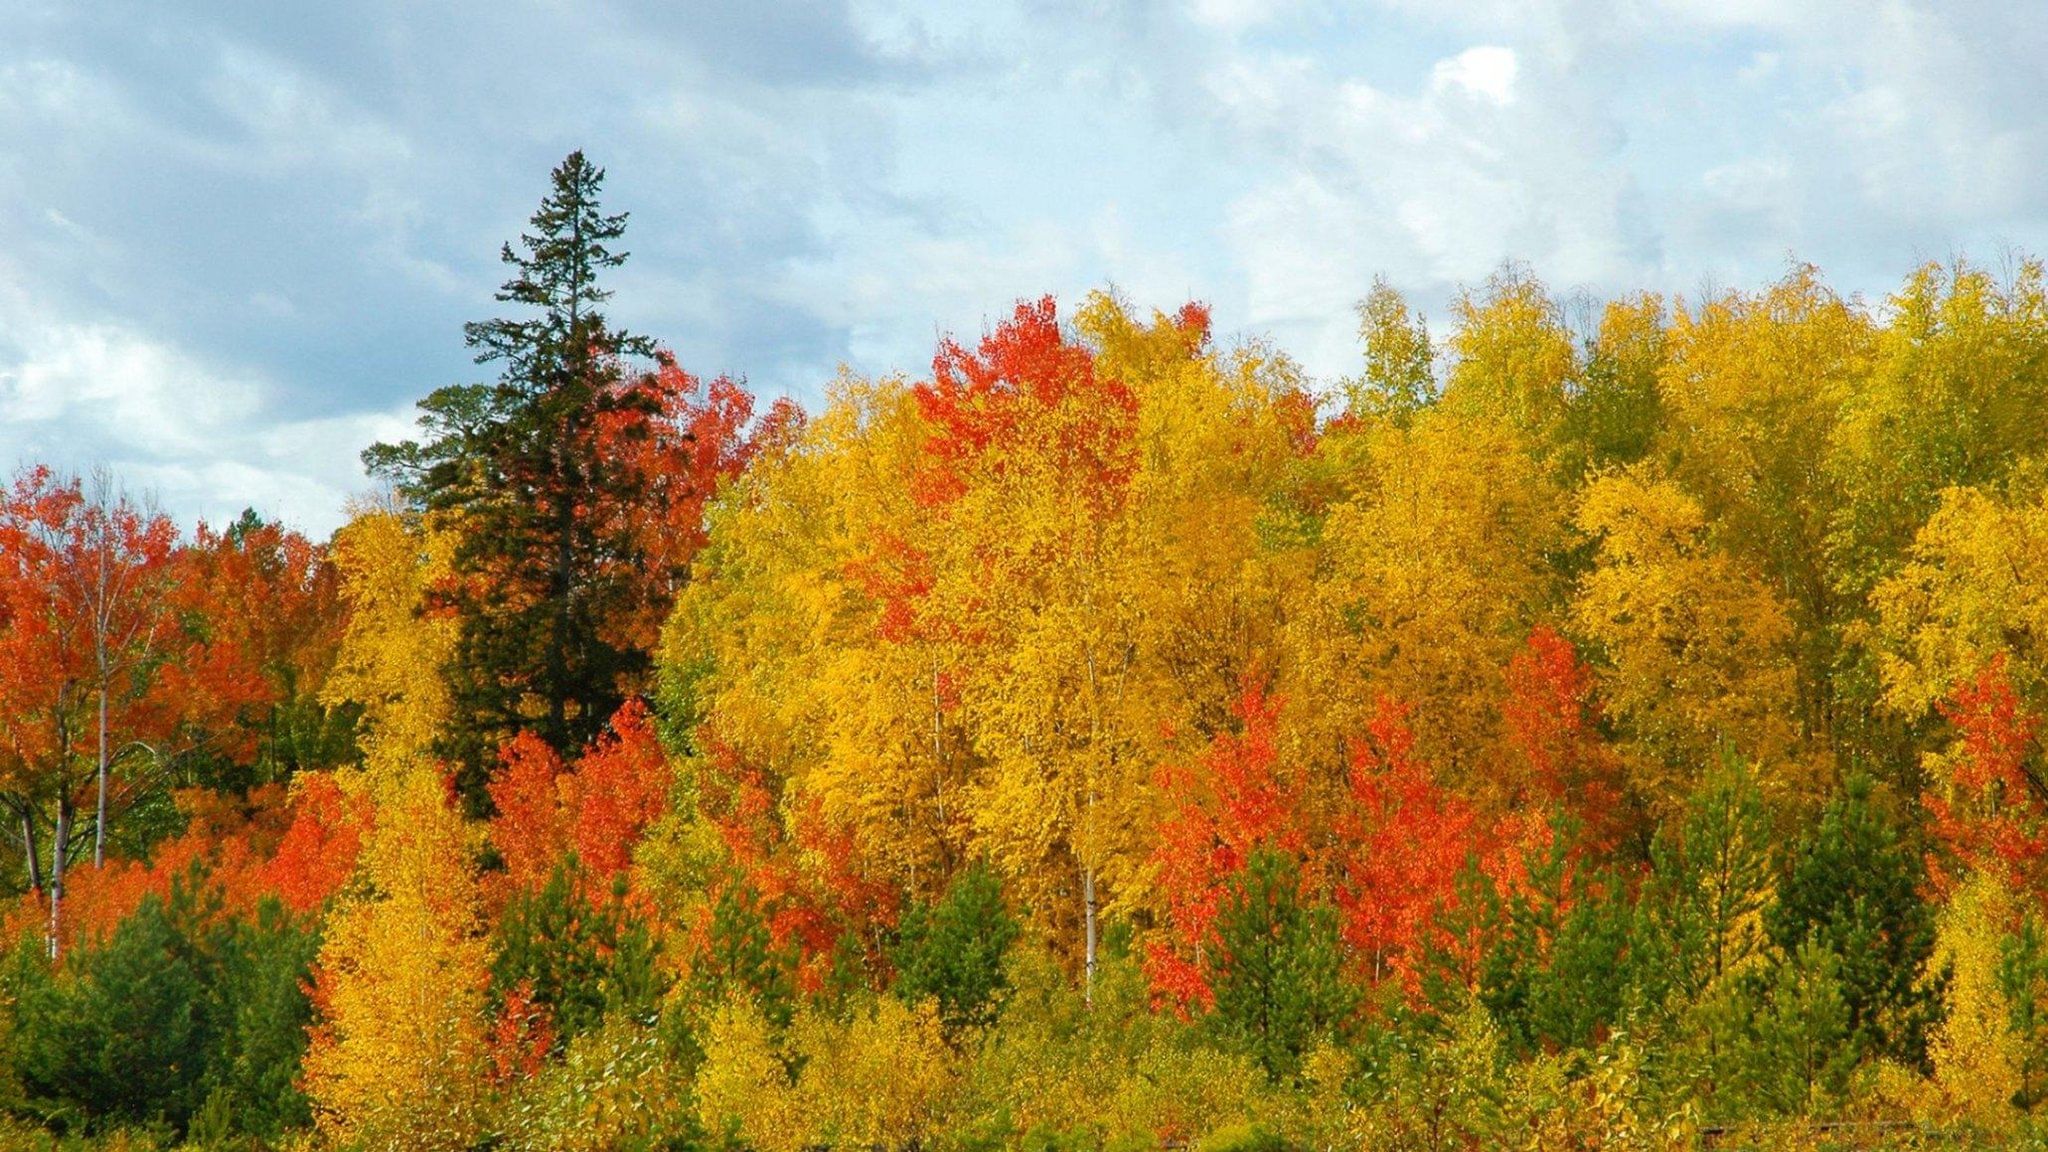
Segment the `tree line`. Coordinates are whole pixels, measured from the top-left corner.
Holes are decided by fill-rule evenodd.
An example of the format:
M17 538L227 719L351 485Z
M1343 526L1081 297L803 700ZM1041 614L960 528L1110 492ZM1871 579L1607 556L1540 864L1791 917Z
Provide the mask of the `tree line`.
M1461 294L1440 337L1383 281L1361 301L1357 375L1321 384L1263 340L1221 341L1201 304L1149 312L1112 293L1021 302L976 340L941 340L928 375L838 376L818 411L756 403L741 380L703 380L604 313L627 219L601 210L602 171L572 154L505 262L507 312L464 333L494 381L443 387L420 402L419 438L365 451L383 485L326 544L252 517L186 537L111 480L23 469L0 505L0 797L14 841L0 989L0 1108L22 1141L241 1148L1351 1148L1784 1146L1839 1138L1994 1147L2039 1137L2048 1081L2048 787L2039 735L2048 675L2048 280L2039 264L1923 266L1880 306L1841 296L1804 265L1761 290L1568 302L1514 264Z

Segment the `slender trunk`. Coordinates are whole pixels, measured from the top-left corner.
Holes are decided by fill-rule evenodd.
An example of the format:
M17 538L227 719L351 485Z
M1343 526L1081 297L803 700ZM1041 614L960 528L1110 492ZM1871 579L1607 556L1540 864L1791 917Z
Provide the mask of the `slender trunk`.
M59 959L62 904L64 893L67 851L75 806L67 790L60 798L57 818L53 838L53 851L49 892L50 919L49 923L48 952L52 960Z
M107 825L107 796L109 779L108 728L108 702L107 679L103 666L101 674L98 697L98 748L96 782L94 853L94 867L99 868L104 866Z
M1085 962L1084 985L1084 1003L1091 1008L1093 1003L1093 987L1097 966L1097 904L1094 875L1092 868L1084 866L1082 870L1082 884L1084 908L1084 950Z
M565 442L556 448L556 481L558 491L554 513L556 538L554 565L555 623L548 653L550 716L555 742L565 755L569 752L566 722L566 703L570 691L567 652L572 616L570 589L573 570L572 534L574 526L574 507L567 462L568 448ZM572 433L565 428L564 437Z
M43 887L43 876L39 850L36 840L32 808L24 807L20 813L27 877L29 886L32 891L41 891Z

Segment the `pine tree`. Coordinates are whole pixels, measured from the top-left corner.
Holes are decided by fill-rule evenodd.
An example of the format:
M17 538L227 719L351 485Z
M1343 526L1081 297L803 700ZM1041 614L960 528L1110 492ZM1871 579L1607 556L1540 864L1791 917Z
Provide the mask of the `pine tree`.
M1793 848L1778 887L1777 901L1764 912L1765 928L1779 951L1790 957L1810 940L1839 959L1839 982L1848 1013L1849 1030L1862 1052L1885 1055L1918 1066L1926 1065L1926 1033L1941 1011L1941 982L1921 980L1936 942L1933 910L1921 894L1926 875L1924 858L1878 810L1869 779L1857 776L1826 809L1820 822Z
M435 597L460 620L459 638L447 671L454 707L439 750L460 765L459 781L472 808L485 806L482 786L498 744L519 730L533 730L560 753L569 754L593 738L646 671L647 654L622 643L609 623L629 610L639 563L626 512L645 495L647 479L606 449L647 431L660 403L643 379L625 372L624 357L655 355L651 341L612 326L600 309L612 293L598 285L599 274L622 264L628 254L610 248L623 234L626 215L601 213L597 196L604 174L578 151L562 162L519 250L505 244L500 258L516 271L496 297L534 314L465 324L465 338L479 362L503 365L497 383L442 387L419 404L425 441L375 445L364 454L364 463L427 513L440 514L458 535L454 578Z
M941 1020L949 1031L993 1025L1009 988L1003 962L1021 927L1004 904L999 881L987 865L976 864L954 880L943 899L933 906L915 905L904 915L895 961L899 971L895 992L911 1004L925 997L936 998Z
M1356 994L1342 978L1335 910L1304 901L1298 865L1287 854L1260 848L1230 882L1216 924L1220 957L1213 978L1215 1000L1209 1026L1254 1057L1274 1079L1293 1074L1306 1050L1343 1027L1355 1006Z

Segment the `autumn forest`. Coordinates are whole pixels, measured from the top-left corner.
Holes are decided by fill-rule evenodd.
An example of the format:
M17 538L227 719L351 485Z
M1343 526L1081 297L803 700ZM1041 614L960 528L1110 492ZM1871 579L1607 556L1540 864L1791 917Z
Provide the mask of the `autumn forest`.
M1266 341L1218 336L1202 303L1026 299L904 376L839 375L814 411L692 373L659 342L611 323L608 274L626 259L627 218L601 203L603 173L578 152L563 162L466 338L488 382L445 386L420 400L416 437L363 452L374 485L325 543L256 515L186 533L118 477L22 466L0 501L0 1148L963 1150L2004 1147L2048 1140L2048 276L2033 260L1921 266L1879 302L1840 294L1804 265L1761 287L1588 303L1513 263L1463 292L1437 330L1385 280L1359 302L1356 374L1317 382Z

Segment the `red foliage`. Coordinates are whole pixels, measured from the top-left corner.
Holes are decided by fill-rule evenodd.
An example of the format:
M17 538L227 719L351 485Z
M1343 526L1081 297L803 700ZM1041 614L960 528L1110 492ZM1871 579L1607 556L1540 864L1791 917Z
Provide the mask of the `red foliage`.
M634 697L614 715L608 732L592 743L570 772L541 738L524 732L500 748L501 768L486 788L496 809L488 835L506 866L500 883L505 891L538 889L568 852L574 850L587 875L603 889L630 869L633 850L645 830L665 812L671 771L645 703Z
M274 524L255 523L223 533L201 524L192 543L178 553L169 604L177 615L193 624L204 641L192 643L163 670L165 696L178 701L178 720L188 739L244 763L255 756L269 708L291 693L314 690L331 665L339 643L342 622L337 575L321 546Z
M934 359L932 382L918 384L914 392L921 413L938 428L926 447L933 465L917 478L917 498L929 507L948 504L966 492L969 476L988 465L999 471L1023 467L1045 470L1068 484L1099 510L1126 487L1138 462L1133 437L1137 407L1136 395L1119 381L1098 377L1090 350L1065 340L1051 296L1032 303L1024 302L971 352L949 339L942 342Z
M1267 846L1299 855L1305 845L1297 797L1276 772L1278 704L1254 684L1246 686L1234 710L1244 726L1240 735L1218 734L1193 770L1171 767L1160 770L1157 784L1171 807L1152 857L1156 884L1165 903L1166 937L1150 943L1144 965L1155 997L1184 1011L1214 1003L1205 960L1215 940L1215 925L1229 879L1241 871L1254 851Z
M796 956L798 986L809 993L823 988L842 940L850 936L871 951L896 921L903 895L894 885L865 871L851 829L829 820L814 797L791 803L777 792L778 782L757 768L746 764L709 729L699 733L707 754L700 779L700 809L718 831L730 869L723 882L750 888L774 946ZM708 937L708 906L701 922L687 926L700 946Z
M1531 631L1524 648L1513 657L1507 670L1508 697L1502 711L1527 771L1526 785L1536 795L1518 794L1507 797L1510 811L1524 810L1532 799L1540 798L1569 812L1582 827L1585 847L1595 850L1611 849L1626 833L1621 812L1622 776L1620 760L1598 735L1600 711L1590 670L1571 643L1546 625Z
M575 773L560 782L558 790L568 823L568 840L590 876L606 883L630 868L633 849L645 832L666 810L671 771L648 709L642 699L630 699L612 718L609 732L598 739L579 761Z
M163 652L178 641L163 600L177 534L169 520L115 496L90 499L82 483L40 466L24 470L0 499L0 718L0 791L15 796L18 806L38 813L56 797L85 809L94 772L99 687L106 675L109 752L117 755L137 739L158 743L173 735L181 701L157 672Z
M532 980L523 980L508 992L492 1027L488 1045L493 1083L502 1086L538 1075L556 1039L549 1005L535 1000Z
M512 890L532 890L541 887L569 845L568 823L562 810L559 782L564 767L550 746L533 733L523 732L500 748L501 768L486 788L497 811L490 821L489 837L504 863L503 885Z
M329 773L306 773L295 779L291 802L292 820L262 872L263 884L296 913L310 913L322 907L344 884L352 873L372 821L373 809L366 797L348 795Z
M1936 833L1969 866L1996 872L2021 891L2048 892L2048 787L2030 764L2040 727L2040 718L2025 708L2011 684L2001 652L1974 676L1958 682L1940 709L1961 737L1961 751L1949 781L1949 795L1929 794L1924 800L1934 817Z
M266 896L275 895L295 914L315 913L350 876L371 816L367 801L345 794L328 774L310 773L299 778L288 799L282 786L264 785L241 797L195 789L180 793L177 800L186 817L187 831L155 846L148 860L110 860L104 867L79 866L67 876L66 909L60 940L63 950L102 939L135 911L148 894L167 899L173 881L202 876L214 916L249 916ZM11 939L21 932L42 930L39 895L30 892L8 916L6 929Z
M1418 978L1416 966L1436 916L1455 905L1457 874L1481 847L1475 814L1467 803L1441 789L1415 755L1407 705L1383 697L1368 728L1367 738L1354 746L1349 781L1351 803L1338 819L1337 840L1343 845L1342 876L1337 895L1342 936L1373 982L1395 975L1413 992Z
M925 553L890 532L877 532L870 555L846 564L846 575L881 606L876 629L885 642L898 643L920 636L917 605L933 588L935 577L930 559Z

